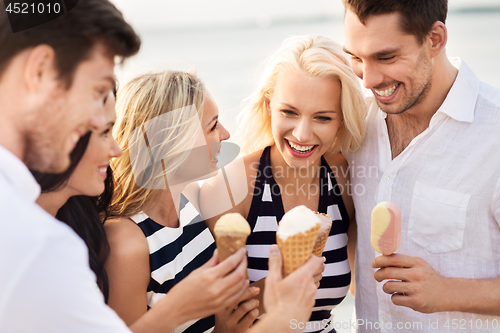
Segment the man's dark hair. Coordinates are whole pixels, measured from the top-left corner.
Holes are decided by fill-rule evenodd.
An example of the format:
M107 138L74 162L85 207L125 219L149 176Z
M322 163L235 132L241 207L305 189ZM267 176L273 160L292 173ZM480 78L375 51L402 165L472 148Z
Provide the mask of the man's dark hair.
M33 28L13 33L6 12L2 7L0 11L0 78L12 58L24 50L42 44L48 45L55 50L55 63L60 78L68 89L71 85L76 68L82 62L88 59L96 43L102 42L111 57L119 56L122 60L137 53L140 47L140 39L133 29L124 19L120 11L111 3L107 0L80 0L76 6L65 14L53 20Z
M448 4L448 0L342 0L346 9L351 11L357 15L361 23L365 24L367 18L373 15L388 14L398 12L401 16L401 28L406 33L416 36L418 42L422 44L425 38L431 29L433 24L437 21L445 22L447 16Z

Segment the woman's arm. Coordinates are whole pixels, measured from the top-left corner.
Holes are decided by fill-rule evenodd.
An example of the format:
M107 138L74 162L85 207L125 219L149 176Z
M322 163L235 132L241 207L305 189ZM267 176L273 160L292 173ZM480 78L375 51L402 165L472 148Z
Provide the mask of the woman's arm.
M146 238L138 226L134 222L127 218L106 221L105 228L110 247L110 253L105 265L109 280L109 299L108 304L124 321L129 327L147 312L147 289L150 279L149 256L149 249Z

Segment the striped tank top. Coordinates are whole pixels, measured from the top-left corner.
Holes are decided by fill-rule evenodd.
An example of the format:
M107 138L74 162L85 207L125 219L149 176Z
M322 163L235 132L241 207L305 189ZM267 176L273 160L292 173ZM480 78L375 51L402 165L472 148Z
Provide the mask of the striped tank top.
M343 300L348 291L351 278L350 268L347 256L347 232L349 225L349 218L341 196L341 191L329 166L322 156L319 173L320 177L320 194L318 212L328 214L333 220L332 226L323 255L326 259L326 265L320 285L315 296L315 305L309 322L304 324L306 328L303 332L334 332L334 326L331 322L331 310ZM267 276L269 251L270 245L276 244L276 232L278 224L285 212L283 206L280 189L272 175L270 159L270 147L266 147L262 154L254 190L254 194L247 220L251 226L252 232L247 240L246 246L248 253L248 273L252 283Z
M133 221L137 223L145 235L148 243L151 276L147 291L147 299L148 309L153 306L176 284L186 277L189 273L203 265L211 258L216 247L212 234L194 206L181 194L179 221L180 226L176 228L165 227L155 222L142 212L132 217ZM199 333L211 332L215 323L213 315L206 318L190 321L176 328L173 332Z

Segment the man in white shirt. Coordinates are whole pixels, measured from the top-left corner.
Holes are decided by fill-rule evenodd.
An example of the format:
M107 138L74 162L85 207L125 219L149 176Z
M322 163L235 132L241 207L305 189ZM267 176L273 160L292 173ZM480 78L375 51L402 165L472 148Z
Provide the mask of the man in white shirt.
M33 28L16 32L13 17L8 18L2 2L0 6L0 228L0 332L128 332L127 327L104 302L88 264L88 252L83 242L69 227L57 221L35 204L40 189L27 167L46 172L62 172L69 166L69 154L81 136L101 126L104 100L115 84L114 71L114 56L125 58L137 53L141 41L115 7L107 1L85 0L58 18Z
M445 53L447 34L445 23L447 12L447 0L386 0L345 0L345 51L351 55L353 69L373 95L369 100L366 137L361 149L346 156L350 164L358 233L356 253L356 309L359 332L449 332L457 330L495 332L500 328L500 159L500 91L481 82L463 62L448 59ZM402 244L395 255L381 257L370 245L370 212L380 201L392 201L402 209Z
M27 167L46 172L62 172L68 167L70 153L81 136L104 125L101 118L105 99L116 83L113 72L115 55L125 58L136 53L140 46L139 38L123 18L120 12L107 0L82 0L71 10L67 1L64 9L67 13L49 22L32 28L19 31L19 27L32 24L20 17L10 23L4 7L0 7L0 332L61 332L131 332L114 312L106 306L88 262L88 251L84 243L66 224L59 222L34 203L41 190ZM253 329L255 333L268 331L277 324L284 331L290 331L289 319L306 320L310 315L316 289L312 275L322 264L322 259L314 257L302 268L285 279L281 279L281 258L275 250L270 257L270 288L266 289L266 304L270 314ZM166 297L164 301L134 323L130 328L135 332L168 332L185 321L178 313L174 297ZM234 276L244 292L246 261L244 251L240 251L206 273L207 278L224 278ZM230 297L237 292L222 291L223 295L220 306L226 306ZM227 282L220 290L225 290L237 285ZM9 3L11 13L16 7Z

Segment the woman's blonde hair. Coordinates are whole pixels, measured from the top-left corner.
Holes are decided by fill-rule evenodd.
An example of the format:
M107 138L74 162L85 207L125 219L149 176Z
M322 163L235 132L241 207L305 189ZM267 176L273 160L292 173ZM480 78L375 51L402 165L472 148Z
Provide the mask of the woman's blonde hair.
M284 40L280 48L268 61L257 89L245 102L246 106L243 110L235 137L235 142L240 145L242 152L246 154L262 149L267 146L274 144L271 127L271 118L267 112L267 105L273 94L277 79L281 70L301 70L314 77L333 77L339 79L342 87L341 96L341 104L344 123L339 129L336 138L327 153L343 151L353 151L359 148L365 134L365 118L367 109L359 81L352 69L346 54L339 44L326 37L314 35L306 36L293 36Z
M167 185L166 181L168 177L175 173L187 158L196 138L196 134L200 129L200 122L193 119L193 117L202 118L205 88L200 79L190 73L174 71L159 72L140 75L129 82L119 91L116 104L117 122L113 132L115 138L124 154L112 162L115 179L115 189L110 209L110 216L131 217L156 200L160 193L159 189L165 189Z

